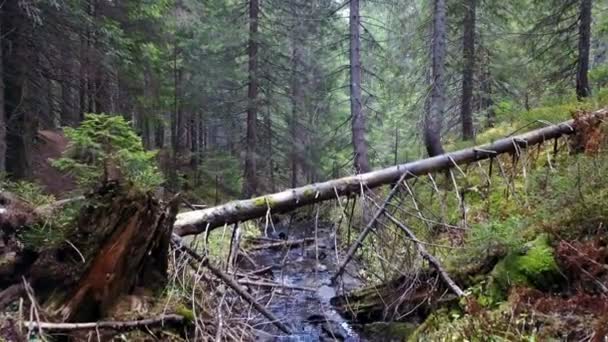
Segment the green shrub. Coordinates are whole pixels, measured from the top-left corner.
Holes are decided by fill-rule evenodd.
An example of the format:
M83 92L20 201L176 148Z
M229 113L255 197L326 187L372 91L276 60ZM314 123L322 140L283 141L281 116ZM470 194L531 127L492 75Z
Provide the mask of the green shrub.
M81 186L88 187L102 181L108 166L117 167L123 177L140 189L146 191L152 190L163 182L163 178L155 164L155 152L145 150L141 140L132 129L127 121L121 116L113 116L102 114L86 114L85 119L78 128L66 127L64 131L70 142L69 148L61 159L54 161L53 165L63 171L69 172L74 175Z
M17 196L23 200L29 203L33 206L36 207L49 204L55 201L54 196L45 194L44 191L40 185L31 182L23 181L11 181L7 179L0 178L0 191L7 191Z

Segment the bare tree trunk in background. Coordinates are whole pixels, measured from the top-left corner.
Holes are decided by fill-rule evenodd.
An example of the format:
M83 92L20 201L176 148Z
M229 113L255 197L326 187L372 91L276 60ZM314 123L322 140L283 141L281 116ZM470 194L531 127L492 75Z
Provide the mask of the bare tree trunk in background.
M349 23L350 27L350 93L351 111L352 133L352 140L354 151L354 165L357 173L364 173L371 171L368 158L368 149L365 134L366 125L365 120L365 116L362 109L361 68L360 43L360 15L359 0L350 0L350 7Z
M274 163L273 148L273 140L272 119L270 110L267 110L264 118L266 129L268 135L267 154L268 168L269 172L270 186L271 191L274 192L276 191L276 186L274 169L275 167Z
M31 173L31 144L36 127L36 118L32 116L30 109L32 96L36 91L28 78L28 72L34 72L38 66L34 64L35 59L31 54L28 44L32 41L32 27L22 10L17 2L9 1L3 3L3 28L4 34L2 39L7 41L11 48L3 52L4 61L3 65L5 92L6 127L7 131L6 137L7 147L6 164L7 172L19 179L27 178Z
M486 115L487 119L486 126L490 128L494 127L496 122L496 118L493 106L492 89L491 73L490 64L491 60L489 51L486 50L482 55L482 68L480 84L481 89L481 94L480 105L481 109L486 111Z
M80 46L79 79L79 118L81 121L84 117L84 113L88 112L88 78L89 56L89 29L85 28L87 32L83 34L80 38Z
M259 0L249 0L249 44L248 48L249 66L248 99L247 116L246 141L246 149L243 191L244 196L248 197L257 193L258 184L256 162L257 128L257 122L258 78L257 80L258 66L257 56L258 48L258 30L259 8Z
M299 162L302 157L301 153L303 140L299 139L300 134L299 130L300 128L298 123L301 114L302 104L302 91L300 79L298 79L301 75L299 74L300 60L300 52L299 43L294 35L292 42L292 76L291 89L292 115L290 124L291 142L292 147L290 159L291 163L291 188L296 187L298 183L298 173L301 166L299 168ZM295 28L294 31L298 32Z
M576 80L576 92L578 100L591 96L591 90L588 77L589 63L591 36L592 6L592 0L581 0L580 7L578 49L578 64Z
M67 49L61 49L62 60L62 72L63 74L61 78L61 95L60 122L61 126L75 126L79 121L79 116L77 113L75 90L77 87L75 83L78 76L76 69L75 56Z
M476 16L476 0L467 0L465 3L465 14L463 24L463 62L462 85L461 115L462 127L462 136L463 140L470 140L474 138L473 115L472 105L474 81L475 61L475 38Z
M3 54L3 35L4 30L2 30L3 26L3 12L2 5L0 5L0 173L4 173L6 170L6 154L7 150L6 139L6 127L5 108L4 93L5 89L4 84Z
M441 129L445 106L445 80L444 80L446 49L446 4L445 0L434 0L432 33L431 52L431 92L429 101L428 110L425 114L424 139L425 145L429 156L433 156L445 153L441 141Z

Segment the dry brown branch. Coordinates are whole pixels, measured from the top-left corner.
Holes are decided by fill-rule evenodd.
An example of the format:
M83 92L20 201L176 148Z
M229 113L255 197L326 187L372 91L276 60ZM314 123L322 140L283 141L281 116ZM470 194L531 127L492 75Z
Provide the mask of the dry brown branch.
M25 289L24 285L20 283L21 284L16 284L12 285L5 289L0 292L0 310L2 310L18 298L25 293Z
M282 331L290 335L291 330L274 315L269 311L244 289L239 284L236 280L219 269L210 264L208 258L204 257L182 244L180 238L174 235L172 242L176 249L183 252L209 270L213 275L221 280L247 302L251 305L264 316L273 324Z
M185 320L183 316L173 314L169 314L154 318L131 321L106 321L98 322L76 323L55 323L49 322L27 321L22 323L24 327L32 330L57 332L61 331L98 330L105 329L110 329L116 331L124 331L136 329L141 329L159 326L184 324Z

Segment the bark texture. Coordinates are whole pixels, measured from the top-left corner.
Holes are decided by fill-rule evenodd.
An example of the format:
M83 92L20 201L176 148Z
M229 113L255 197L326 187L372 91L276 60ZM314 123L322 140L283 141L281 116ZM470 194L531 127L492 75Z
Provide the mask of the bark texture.
M442 123L445 107L445 69L446 47L446 4L445 0L434 0L433 12L431 52L431 92L428 107L425 118L424 140L427 152L430 157L443 154L444 150L441 141L441 133Z
M591 90L588 77L591 36L592 6L592 0L581 0L580 5L579 31L578 46L578 54L576 84L576 91L578 100L591 96Z
M0 8L0 173L5 172L6 170L6 128L5 107L4 94L5 90L4 85L3 56L2 50L3 44L3 38L2 22L3 16L1 6Z
M244 173L245 179L243 192L246 197L256 194L258 186L257 173L256 147L257 145L257 123L258 89L258 55L258 31L259 9L259 0L249 0L249 44L248 48L249 68L248 99L247 115L246 144L245 169Z
M475 61L475 38L476 16L476 0L467 0L465 3L465 14L463 24L463 61L462 84L461 112L462 132L462 136L463 140L470 140L474 138L473 113L473 93L474 83Z
M369 172L371 169L369 164L367 143L365 135L366 123L365 117L362 106L362 94L361 81L362 73L360 49L361 45L360 30L361 21L360 16L359 0L350 0L350 18L349 22L350 30L350 96L351 112L352 134L352 141L354 149L354 165L357 173L362 173Z

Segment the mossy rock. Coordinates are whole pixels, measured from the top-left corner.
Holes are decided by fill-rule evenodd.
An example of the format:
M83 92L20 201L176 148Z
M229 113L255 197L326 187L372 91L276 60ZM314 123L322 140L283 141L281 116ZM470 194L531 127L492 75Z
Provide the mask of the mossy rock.
M391 341L407 341L409 336L416 330L416 324L405 322L375 322L373 323L362 325L363 334L374 340Z
M551 286L560 276L559 269L555 260L553 248L551 246L547 235L543 234L528 243L522 248L516 250L510 253L496 265L490 275L490 280L488 290L488 294L496 303L504 299L510 287L518 285L532 286L541 289L545 289Z

